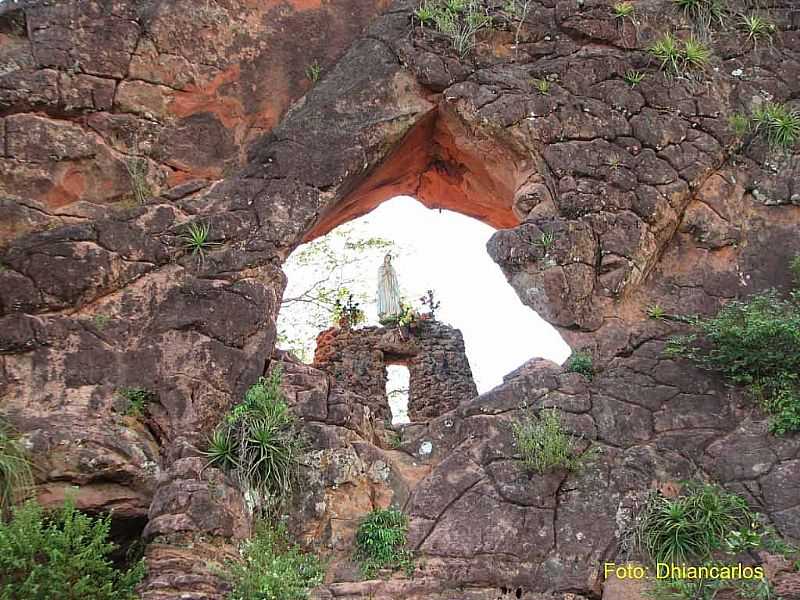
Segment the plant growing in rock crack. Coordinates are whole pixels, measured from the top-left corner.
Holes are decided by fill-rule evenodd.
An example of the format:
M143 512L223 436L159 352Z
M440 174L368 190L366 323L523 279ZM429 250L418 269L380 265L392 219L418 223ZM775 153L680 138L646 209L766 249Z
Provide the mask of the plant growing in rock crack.
M634 5L630 2L625 1L623 2L618 2L613 5L612 10L615 19L624 20L633 17L635 10Z
M514 41L515 46L519 45L522 27L526 21L530 8L532 0L507 0L507 1L504 7L505 12L515 20L516 20L517 24L515 28Z
M147 180L148 170L147 161L144 159L131 157L126 160L125 164L130 180L132 192L137 203L144 204L146 200L153 196L152 190Z
M800 430L800 295L796 290L788 299L780 297L774 290L751 297L745 301L730 301L714 317L693 319L692 324L698 333L680 338L672 338L665 349L668 355L688 358L703 368L721 373L732 383L745 386L770 417L770 430L778 436Z
M422 24L432 24L437 31L450 39L453 47L462 58L474 47L476 34L481 30L491 26L491 18L478 0L427 0L416 10L415 15Z
M623 79L629 86L634 87L638 86L644 79L645 75L643 72L636 70L630 69L624 74Z
M307 66L305 70L305 74L308 80L315 84L319 80L321 73L321 67L316 60L315 62Z
M127 402L127 406L125 410L125 415L140 418L146 414L150 403L155 400L155 395L152 391L142 388L133 387L135 388L122 388L117 392L119 396Z
M304 552L296 545L291 542L284 526L271 523L261 519L255 524L253 536L242 544L240 551L242 561L228 561L222 570L222 576L232 584L232 589L227 600L263 600L272 598L282 600L305 600L309 598L311 589L322 583L325 571L324 566L317 556Z
M101 314L97 314L92 317L92 323L97 330L103 330L107 326L111 319L108 315Z
M661 319L665 317L665 312L663 308L658 304L653 304L647 308L647 314L650 319Z
M104 600L133 600L139 596L134 589L146 574L144 561L137 561L125 570L115 567L109 557L116 546L109 541L111 526L111 516L95 518L78 512L70 499L57 511L47 513L32 499L14 510L9 522L0 521L0 598L19 600L58 600L81 599Z
M33 473L27 453L18 440L12 433L12 428L0 417L0 522L4 513L33 487Z
M695 38L691 38L682 41L668 32L660 38L648 49L651 55L660 61L660 69L669 75L684 76L693 70L702 69L708 65L711 55L707 46Z
M772 149L787 149L796 145L800 139L800 111L794 110L783 104L767 102L754 109L752 115L753 131L758 135L763 135Z
M727 0L673 0L674 4L679 7L687 18L694 26L696 32L703 37L707 36L714 24L721 26L725 25L725 20L729 13L729 9L727 4Z
M356 534L356 548L354 558L359 565L363 576L367 579L373 579L381 569L403 570L409 575L414 571L413 554L404 548L408 529L408 517L398 509L374 509L361 521Z
M549 95L551 86L550 82L544 78L539 79L534 79L533 82L534 86L538 92L542 95Z
M536 240L535 245L541 248L546 255L553 246L555 242L555 236L553 232L548 232L546 231L541 233L540 237Z
M571 434L564 429L558 409L542 409L537 419L529 409L523 407L523 416L511 423L512 433L516 449L526 470L533 473L541 474L560 469L571 471L577 470L590 454L578 454L577 446L583 438Z
M298 477L300 461L303 453L304 445L297 432L296 422L281 391L281 369L274 369L267 378L263 377L246 392L244 400L232 409L212 434L205 454L209 459L208 465L218 467L232 476L260 509L267 511L277 508L289 496Z
M738 140L741 140L747 136L751 129L751 125L750 120L747 116L740 113L735 113L729 117L728 122L731 131Z
M205 252L211 248L220 244L209 240L210 231L211 231L210 225L202 223L189 223L181 237L184 243L184 249L188 251L193 255L198 255L203 262L205 258Z
M591 380L593 378L594 372L592 356L588 352L580 351L575 351L570 357L567 362L567 371L574 372L580 374Z
M767 19L757 14L750 14L748 15L742 15L739 25L742 30L747 34L747 40L751 41L755 44L762 40L770 40L775 30L775 26Z

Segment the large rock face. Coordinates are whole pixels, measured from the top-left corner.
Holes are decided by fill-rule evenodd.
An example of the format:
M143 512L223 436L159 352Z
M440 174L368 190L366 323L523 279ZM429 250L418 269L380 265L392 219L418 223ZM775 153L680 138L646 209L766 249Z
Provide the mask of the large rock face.
M597 562L615 557L620 534L640 494L663 481L706 475L747 496L787 538L800 539L800 440L769 436L762 416L742 394L684 362L664 359L660 349L679 324L646 320L651 303L675 313L713 313L724 300L789 284L788 261L800 252L797 153L771 151L760 137L735 140L727 120L768 100L796 105L800 89L800 21L791 0L775 0L765 11L776 26L771 43L755 44L735 29L710 36L712 64L688 78L666 77L645 49L665 31L687 36L692 27L669 0L638 1L635 24L615 18L607 1L535 0L521 25L492 5L494 23L461 58L444 37L413 21L409 2L394 4L358 37L356 31L382 8L378 4L278 5L240 1L197 3L69 0L56 3L29 0L0 7L0 132L5 140L0 161L0 409L23 433L41 469L39 497L57 503L67 486L79 485L78 505L89 511L115 510L131 523L145 523L150 571L143 598L223 598L225 587L209 564L229 554L231 541L248 535L249 517L236 487L201 459L206 435L264 370L275 343L275 321L285 281L279 266L294 247L400 193L412 194L428 205L455 209L501 227L488 247L521 299L561 330L571 344L594 351L599 372L592 382L536 361L524 366L493 391L403 433L400 449L391 449L369 399L334 388L323 372L298 365L287 367L287 389L314 440L313 487L297 508L304 535L337 557L321 597L488 598L551 591L598 596ZM571 427L603 450L582 474L527 478L514 462L508 423L522 404L561 407ZM355 523L366 510L393 502L412 515L412 545L427 559L416 579L356 583L346 563ZM98 207L130 194L129 166L146 164L151 187L183 184L136 206ZM146 419L125 416L124 391L133 387L153 392ZM194 254L184 238L190 223L209 226L209 246ZM287 112L290 102L307 90L302 71L315 60L325 67L322 78ZM630 69L646 75L635 88L623 80Z

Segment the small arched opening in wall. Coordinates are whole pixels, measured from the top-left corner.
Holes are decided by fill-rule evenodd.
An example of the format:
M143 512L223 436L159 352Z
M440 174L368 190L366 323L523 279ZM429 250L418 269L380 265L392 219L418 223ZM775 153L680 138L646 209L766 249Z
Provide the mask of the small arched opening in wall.
M386 364L386 395L391 413L391 424L394 426L407 424L411 422L409 416L410 374L407 364L397 363L397 364Z

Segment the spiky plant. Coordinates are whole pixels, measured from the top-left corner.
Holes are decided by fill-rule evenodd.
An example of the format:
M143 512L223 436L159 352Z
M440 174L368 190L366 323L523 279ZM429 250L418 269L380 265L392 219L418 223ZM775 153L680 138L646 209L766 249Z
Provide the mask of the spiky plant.
M795 145L800 139L800 112L789 108L786 104L766 103L754 110L752 116L755 132L764 136L771 147L786 149Z
M747 35L747 39L755 44L761 40L770 39L775 29L774 25L767 19L757 14L750 14L741 16L740 27Z
M576 446L580 438L571 434L564 429L557 409L545 409L540 412L538 420L526 412L523 417L511 423L513 437L515 446L525 469L532 473L543 474L556 469L575 470L579 468L584 457L578 454Z
M638 86L644 79L645 75L643 72L636 70L631 69L625 72L623 79L629 86L634 87Z
M684 42L682 54L684 69L689 68L701 69L708 65L711 54L709 49L705 44L694 38L689 38Z
M672 33L666 33L661 37L649 48L649 52L660 62L660 69L670 74L677 74L681 72L682 58L682 53L679 40Z
M725 23L725 19L729 12L727 4L727 0L673 0L674 4L679 7L690 22L694 25L697 32L704 37L707 36L713 25L723 26Z
M9 425L0 418L0 515L22 498L33 485L33 475L31 465L26 453L18 439L13 436Z
M738 139L744 138L750 131L751 125L750 120L747 116L740 113L735 113L728 118L729 126L734 136Z
M184 243L184 248L193 255L198 255L202 261L205 257L205 251L219 244L214 242L209 241L209 237L211 229L210 225L202 223L189 223L181 237Z
M613 4L612 11L616 19L624 20L624 19L632 17L635 11L635 6L630 2L624 1Z

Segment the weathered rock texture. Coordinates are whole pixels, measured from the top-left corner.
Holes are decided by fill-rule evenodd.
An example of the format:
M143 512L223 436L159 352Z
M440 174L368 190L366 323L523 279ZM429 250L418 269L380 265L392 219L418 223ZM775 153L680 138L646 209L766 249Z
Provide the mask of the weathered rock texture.
M370 402L374 416L390 421L391 417L386 390L388 365L405 365L409 371L408 414L412 422L425 421L456 408L460 403L476 396L477 392L460 331L437 321L423 320L412 330L406 327L396 328L367 327L359 329L330 329L321 333L317 341L314 366L330 374L340 389L359 394Z
M492 392L403 433L401 451L388 451L372 398L335 388L321 371L297 366L289 383L319 450L312 498L326 498L325 506L307 506L306 535L344 555L359 514L394 501L412 515L412 543L425 560L417 578L359 583L337 566L319 597L482 599L552 592L599 596L598 561L616 557L622 528L641 494L659 482L693 475L714 478L748 497L790 540L800 538L800 440L773 438L750 400L712 376L660 354L665 340L682 325L646 320L646 306L657 303L671 313L713 313L726 300L789 284L788 261L800 252L797 152L771 152L760 137L734 140L727 119L769 100L797 106L800 95L800 14L791 0L774 0L761 8L777 27L770 43L754 44L739 30L708 31L712 64L688 78L667 78L645 50L663 32L687 37L694 27L669 0L637 1L635 22L617 20L606 0L534 0L520 28L497 4L486 6L496 21L461 58L446 38L414 23L411 3L400 1L371 23L334 65L335 48L318 60L326 66L320 81L286 112L308 61L297 45L337 40L341 49L376 5L267 5L241 0L205 3L65 0L57 3L29 2L0 9L2 176L0 279L0 409L28 439L40 468L40 498L55 502L68 484L80 484L79 506L95 512L118 508L127 519L147 521L149 575L141 594L147 599L223 597L225 585L208 565L230 551L230 542L248 533L249 519L237 490L214 469L201 469L205 436L260 374L274 347L276 314L285 283L279 266L294 247L402 192L433 206L455 209L501 227L488 247L522 300L559 328L572 345L592 349L599 372L592 383L543 363L529 363ZM522 404L561 407L573 427L603 451L581 474L527 478L515 463L507 424ZM213 184L187 184L127 210L97 210L94 205L122 198L130 190L125 164L128 157L148 158L149 176L171 184L202 176ZM145 387L156 394L143 423L126 417L117 397L124 387ZM192 255L182 237L191 222L209 225L211 247ZM241 170L233 170L248 141L263 131ZM646 75L634 88L622 78L632 68ZM754 7L736 0L730 8L747 13ZM551 81L547 95L536 87L540 79Z

